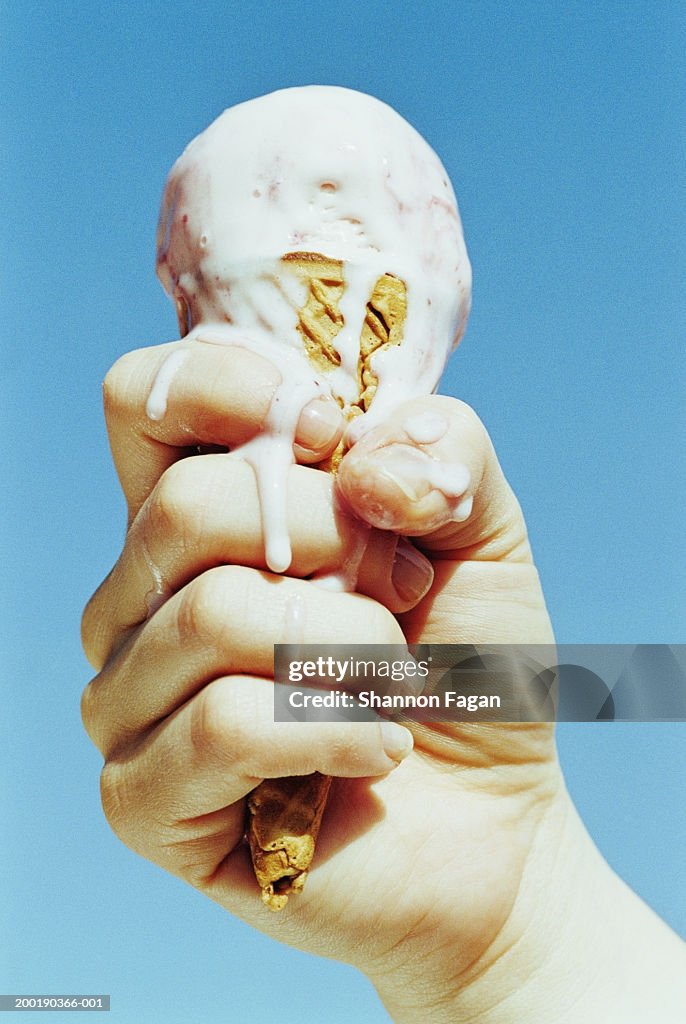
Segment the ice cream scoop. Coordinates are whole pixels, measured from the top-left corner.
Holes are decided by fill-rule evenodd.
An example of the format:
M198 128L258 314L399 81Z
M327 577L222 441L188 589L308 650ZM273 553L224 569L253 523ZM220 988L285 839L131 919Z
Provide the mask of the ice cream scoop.
M350 445L404 400L433 393L448 357L462 336L470 308L471 273L454 192L440 160L418 132L390 107L373 97L339 87L309 86L279 91L228 109L187 147L170 172L164 193L157 238L157 273L176 306L181 332L191 346L194 341L241 346L267 357L278 367L282 378L261 433L231 453L253 464L260 494L267 565L275 572L285 572L292 560L286 525L286 484L298 416L307 402L320 395L333 396L351 421L344 440ZM300 891L311 857L318 827L329 781L323 777L314 797L311 783L304 783L302 800L290 783L281 794L273 779L263 797L257 789L250 800L253 857L266 904L280 910L289 892ZM154 418L164 414L168 385L183 361L176 350L158 373L147 412ZM309 802L313 814L295 814L308 842L293 845L281 819L293 817L292 808ZM283 865L285 883L257 869L260 850L271 864ZM268 810L280 827L260 829L259 815Z
M249 347L274 360L285 380L265 433L242 453L256 467L268 527L267 558L274 571L285 571L289 552L272 494L283 482L291 454L289 442L278 455L272 438L294 434L299 412L308 399L322 392L334 395L344 407L360 403L360 345L368 305L378 281L385 275L402 284L405 300L401 343L379 349L369 359L368 376L375 378L374 407L349 431L351 441L403 400L433 392L449 354L462 336L470 306L471 274L454 193L442 163L421 136L389 106L369 96L339 87L310 86L282 90L228 109L187 147L170 172L164 193L158 231L157 273L175 302L182 333ZM330 329L325 357L313 363L308 328L298 318L310 295L302 267L315 258L337 265L343 280L333 308L320 293Z

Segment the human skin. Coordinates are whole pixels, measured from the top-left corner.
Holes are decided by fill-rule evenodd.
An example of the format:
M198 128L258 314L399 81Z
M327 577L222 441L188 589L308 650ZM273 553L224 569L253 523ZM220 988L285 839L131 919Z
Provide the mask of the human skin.
M550 724L487 725L467 723L401 726L352 723L274 723L272 696L273 644L287 640L289 606L297 594L304 643L551 642L552 633L519 506L505 479L485 430L472 410L456 400L437 396L412 402L350 449L337 478L300 464L291 470L290 488L306 498L288 503L293 562L285 578L265 571L258 501L250 467L221 453L189 458L199 444L205 452L237 445L259 431L280 376L272 365L245 350L199 344L170 389L167 415L157 423L146 418L145 403L157 370L174 345L140 350L121 358L105 381L105 410L113 456L130 512L123 554L84 610L83 645L97 674L83 694L83 723L104 757L101 798L113 831L132 849L188 882L233 913L282 942L355 965L370 978L397 1024L465 1022L472 1024L681 1021L686 1007L686 958L680 941L613 874L590 841L565 792ZM308 886L280 915L271 915L260 902L243 837L246 796L263 778L316 772L335 776ZM412 500L389 461L390 443L409 444L403 425L409 415L428 410L445 417L449 429L429 450L439 460L468 466L473 509L462 523L451 522L450 504L428 485ZM336 410L320 403L302 415L295 447L299 462L314 464L334 449L342 429ZM329 593L303 577L336 569L354 546L353 511L373 526L355 594ZM147 613L156 575L164 581L166 601L151 616ZM395 534L411 535L425 556L411 554ZM344 496L348 513L332 500L336 486Z

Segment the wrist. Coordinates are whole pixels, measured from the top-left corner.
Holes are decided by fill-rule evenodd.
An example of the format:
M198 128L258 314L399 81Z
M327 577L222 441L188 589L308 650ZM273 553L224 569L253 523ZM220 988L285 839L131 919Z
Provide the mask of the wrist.
M507 921L483 954L457 976L451 968L460 947L431 949L429 936L425 950L370 977L395 1024L415 1024L419 1020L431 1020L432 1024L520 1024L523 1019L529 1024L637 1024L649 1019L675 1024L686 1018L686 947L610 869L588 835L563 787L541 822L527 862L519 892Z

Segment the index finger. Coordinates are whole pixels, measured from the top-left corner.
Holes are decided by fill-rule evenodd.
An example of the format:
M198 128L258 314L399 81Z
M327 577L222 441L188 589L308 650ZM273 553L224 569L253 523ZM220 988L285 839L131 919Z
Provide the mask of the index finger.
M261 430L282 377L278 369L266 358L236 345L204 344L196 339L192 342L180 341L133 351L121 357L108 372L104 384L105 417L114 464L127 502L130 523L166 469L181 458L196 453L199 445L231 448L246 442ZM300 414L295 436L300 462L315 462L324 459L335 449L342 431L342 416L334 400L321 398L308 403Z

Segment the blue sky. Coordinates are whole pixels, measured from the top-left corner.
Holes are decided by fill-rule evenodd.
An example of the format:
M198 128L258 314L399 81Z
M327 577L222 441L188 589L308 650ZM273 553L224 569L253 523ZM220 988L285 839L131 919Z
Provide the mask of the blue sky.
M267 1020L279 1005L285 1022L310 1009L310 1020L378 1022L387 1019L370 988L350 969L280 948L118 845L101 819L97 793L98 757L79 728L78 697L90 674L77 642L81 606L117 556L123 534L123 505L109 461L100 405L100 382L119 353L175 336L174 314L154 275L154 233L163 178L185 144L227 106L289 84L328 83L363 89L392 104L423 133L445 162L458 195L474 272L474 308L467 334L446 375L443 389L472 403L485 421L524 508L557 634L563 642L676 642L684 640L684 240L686 228L683 199L686 8L664 0L585 3L381 3L332 5L198 2L5 2L0 7L2 291L4 502L1 647L5 699L0 717L1 876L10 886L0 910L0 991L107 991L113 994L112 1020L125 1023L239 1020L250 999L252 1019ZM686 932L684 725L564 726L559 742L571 789L599 845L622 875L677 927Z

